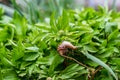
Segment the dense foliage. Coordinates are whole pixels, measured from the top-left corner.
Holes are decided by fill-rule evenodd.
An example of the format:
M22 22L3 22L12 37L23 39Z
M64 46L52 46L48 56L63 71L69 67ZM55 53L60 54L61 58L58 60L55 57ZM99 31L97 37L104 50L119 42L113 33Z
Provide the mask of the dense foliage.
M119 30L120 26L119 22L120 20L120 16L119 12L109 11L105 8L99 7L98 11L94 10L93 8L89 8L83 9L79 11L75 10L63 11L63 14L56 19L54 18L54 14L52 15L50 19L50 23L41 23L29 24L27 19L15 12L12 19L9 17L4 15L4 10L0 8L0 80L88 80L90 76L94 78L94 80L113 80L117 80L117 76L120 80L120 34ZM60 56L57 50L58 45L64 40L68 41L75 45L79 47L79 49L77 50L69 50L68 48L68 54L65 55L70 56L76 59L86 65L93 68L94 70L98 70L93 77L88 69L82 66L71 60L67 59L64 58ZM98 69L101 65L102 67L99 71ZM104 68L107 64L108 66ZM86 54L90 54L91 55L86 55ZM113 70L113 72L110 71ZM90 58L92 57L93 59Z

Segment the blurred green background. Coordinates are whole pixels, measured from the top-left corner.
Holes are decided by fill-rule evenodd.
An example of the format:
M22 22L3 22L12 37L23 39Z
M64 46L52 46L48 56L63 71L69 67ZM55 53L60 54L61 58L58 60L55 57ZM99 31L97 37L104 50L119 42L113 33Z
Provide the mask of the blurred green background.
M57 14L56 15L56 17L62 13L63 9L82 9L84 7L94 7L96 10L98 5L104 6L106 5L110 8L108 9L112 9L116 11L118 10L119 12L120 8L119 10L120 4L119 6L120 2L119 0L0 0L0 6L5 9L6 14L10 16L12 16L15 10L19 12L21 15L26 17L26 19L27 17L30 23L43 22L43 21L46 22L44 21L48 22L49 20L50 15L53 13Z

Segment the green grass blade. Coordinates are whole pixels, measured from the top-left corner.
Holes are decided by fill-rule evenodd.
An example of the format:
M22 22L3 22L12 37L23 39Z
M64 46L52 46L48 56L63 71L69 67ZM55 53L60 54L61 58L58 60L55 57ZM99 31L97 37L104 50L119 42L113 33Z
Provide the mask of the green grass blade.
M17 12L20 12L18 13L22 16L24 16L22 12L16 2L16 0L11 0L13 6Z
M97 63L103 67L111 73L116 80L118 80L118 78L115 74L111 68L102 61L94 56L90 54L86 51L85 50L83 54L86 56L88 56L86 57Z

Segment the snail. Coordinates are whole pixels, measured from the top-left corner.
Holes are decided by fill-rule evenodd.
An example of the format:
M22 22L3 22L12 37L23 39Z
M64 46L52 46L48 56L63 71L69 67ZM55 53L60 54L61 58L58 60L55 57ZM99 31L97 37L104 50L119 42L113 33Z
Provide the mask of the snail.
M71 43L67 41L63 41L58 47L57 49L60 54L64 55L68 50L68 49L72 49L73 50L77 49L77 47L72 45Z
M87 68L89 67L87 66L73 58L65 55L68 51L68 49L76 50L77 48L77 46L71 45L73 44L67 41L63 41L58 47L57 50L62 57L72 60L81 65Z

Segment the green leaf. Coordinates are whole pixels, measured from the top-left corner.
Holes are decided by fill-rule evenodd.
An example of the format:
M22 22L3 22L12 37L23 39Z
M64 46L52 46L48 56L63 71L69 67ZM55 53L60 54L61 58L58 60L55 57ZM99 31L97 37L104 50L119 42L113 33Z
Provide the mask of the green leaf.
M27 73L26 72L22 72L18 74L20 75L18 76L22 77L26 76Z
M4 13L4 9L0 7L0 20L1 18L2 17Z
M119 34L119 30L118 29L114 31L108 36L108 41L113 40L117 38Z
M120 58L112 58L111 62L116 65L119 65L120 67Z
M29 76L31 76L33 72L34 68L35 70L35 65L34 64L30 66L29 66L28 70Z
M39 57L39 53L34 52L36 53L32 52L30 53L26 53L24 57L23 56L23 60L28 61L34 61L35 60Z
M98 51L98 49L97 49L93 46L90 45L86 45L85 48L87 51L94 53Z
M94 67L98 67L96 66L100 65L92 61L88 60L87 59L86 64L87 64Z
M25 49L29 51L26 52L38 52L39 48L35 46L36 47L28 47Z
M27 28L27 21L24 17L20 16L17 12L15 12L13 18L13 22L15 25L15 31L18 36L15 36L19 39L21 39L25 37L26 36Z
M20 42L22 41L18 41L17 44L13 49L12 54L12 58L13 56L12 60L15 61L23 57L24 55L24 51L25 49L22 43Z
M111 48L105 48L105 51L101 53L103 54L100 54L100 57L105 58L106 57L110 57L114 52L114 47L109 47Z
M54 70L58 65L59 64L63 62L63 58L59 55L57 53L54 57L54 58L51 65L50 66L48 73L50 75L52 75L54 72Z
M60 24L59 22L57 23L62 25L60 26L62 30L66 30L68 28L69 24L69 20L67 11L63 10L63 11L61 19L62 17L61 22Z
M118 78L114 72L113 72L111 68L102 61L94 56L90 54L86 51L83 51L83 54L86 56L88 56L86 57L97 63L103 67L110 72L115 79L118 80Z
M20 70L25 70L28 65L29 67L29 65L33 63L31 62L24 62L26 61L22 62L20 66Z
M3 56L1 60L3 64L7 67L14 66L14 65L11 61L4 57Z
M2 29L1 27L0 34L1 34L0 37L0 41L6 41L6 40L11 38L11 32L9 27L6 27Z
M51 31L53 32L57 32L58 30L57 29L56 22L54 16L54 15L53 13L50 19Z
M50 26L46 25L48 24L46 24L38 23L34 25L37 26L40 30L44 32L48 32L50 30ZM52 24L52 23L51 22L51 24Z
M59 78L62 79L70 79L71 77L76 75L77 74L79 73L77 72L84 69L84 67L82 67L77 64L72 64L70 65L64 70L60 73Z
M89 33L94 31L93 30L91 27L85 26L75 26L77 27L73 27L71 31L76 31L88 33L87 32Z
M16 74L13 70L9 69L5 69L4 71L3 69L3 80L18 80L18 78Z
M40 64L51 65L53 60L53 56L49 56L41 58L40 57L37 61L37 64Z
M113 22L110 23L109 21L108 23L106 23L105 27L105 31L106 33L110 33L115 30L117 29L117 24Z
M93 36L93 34L89 33L91 34L87 34L83 35L83 37L81 41L82 44L86 44L90 43Z
M38 59L37 64L41 64L50 65L49 72L52 72L56 66L62 62L63 62L63 58L62 57L58 55L59 54L55 52L57 51L52 51L54 52L50 52L52 53L48 56L41 58ZM56 61L57 61L57 62L56 63Z
M107 40L106 39L102 41L101 47L106 47L107 45Z

